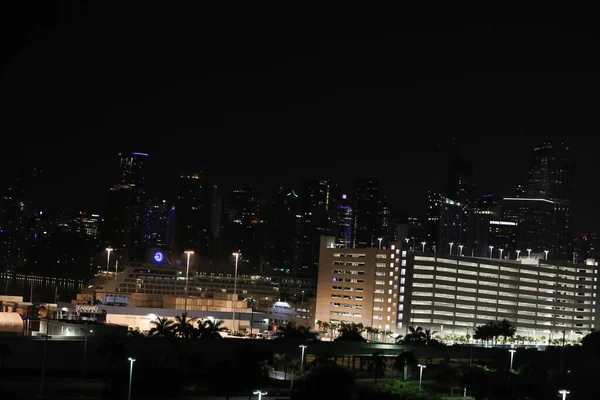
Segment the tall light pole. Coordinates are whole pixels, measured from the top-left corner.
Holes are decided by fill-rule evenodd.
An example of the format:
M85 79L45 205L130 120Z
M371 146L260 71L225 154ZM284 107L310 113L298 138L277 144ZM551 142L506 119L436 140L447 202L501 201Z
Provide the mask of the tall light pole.
M499 251L500 252L499 259L502 259L502 254L504 249L500 248Z
M450 253L448 254L452 255L452 248L454 244L454 242L450 242L449 244L450 248Z
M83 360L82 373L82 377L85 378L86 367L87 361L87 343L88 333L92 333L94 331L92 330L87 330L83 328L80 328L83 333L84 331L84 347Z
M457 246L459 247L459 256L462 256L463 249L464 245L460 244L462 245Z
M549 250L544 250L545 256L545 260L549 259L548 258L548 256Z
M381 249L382 239L384 238L379 237L381 238L378 238L379 245L379 249Z
M527 249L528 253L528 258L530 258L532 249Z
M184 252L187 256L186 279L185 286L184 310L184 312L187 312L188 290L189 273L190 263L190 258L193 253L194 255L194 251L190 250L187 250Z
M262 395L266 395L269 393L267 392L263 392L259 390L255 391L254 390L253 394L257 394L258 396L258 400L261 400L262 399Z
M416 365L420 368L419 383L419 390L422 390L422 385L423 369L427 368L426 367L425 365L420 364Z
M520 254L521 250L516 250L517 256L517 260L520 260Z
M570 394L570 391L564 390L560 390L559 393L560 394L562 395L562 400L566 400L567 395Z
M106 248L107 254L107 261L106 270L108 276L109 270L110 254L113 249L109 247Z
M492 258L493 250L494 246L489 246L490 253L490 257L488 258Z
M242 253L238 250L239 251L232 253L235 257L235 264L234 285L234 295L232 299L233 300L233 304L232 327L232 332L235 332L236 312L236 300L235 300L237 296L237 275L239 258L241 254Z
M425 251L426 242L422 241L424 242L421 242L422 248L422 252L426 252Z
M117 283L118 265L118 259L115 263L115 271L114 288L113 305L116 305L117 289Z
M576 254L578 253L574 252L573 253L573 259L572 263L575 264L576 262Z
M514 349L509 349L510 357L510 370L513 370L513 365L514 355L516 352L516 350Z
M306 345L302 345L298 346L301 348L301 374L303 374L304 362L305 349L309 346Z
M128 359L130 363L129 385L128 396L128 400L131 400L132 384L133 365L136 360L133 358L129 357Z

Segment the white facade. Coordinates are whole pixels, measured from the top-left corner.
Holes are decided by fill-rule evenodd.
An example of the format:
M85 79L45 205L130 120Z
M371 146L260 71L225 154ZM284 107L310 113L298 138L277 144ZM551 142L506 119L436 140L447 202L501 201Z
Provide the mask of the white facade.
M449 256L421 253L410 253L407 270L406 305L399 310L405 328L409 326L420 326L437 331L441 334L472 335L476 326L506 318L517 326L517 335L555 339L562 337L564 331L567 338L574 339L583 336L596 328L596 312L598 267L594 265L563 264L537 259L506 260Z

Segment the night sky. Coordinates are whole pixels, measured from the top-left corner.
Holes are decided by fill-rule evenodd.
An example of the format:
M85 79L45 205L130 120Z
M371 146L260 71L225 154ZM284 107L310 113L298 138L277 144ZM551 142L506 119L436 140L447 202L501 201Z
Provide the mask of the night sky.
M49 180L43 194L54 207L80 205L101 211L106 191L113 181L120 151L150 152L149 188L166 196L174 190L174 179L180 172L203 170L225 189L247 183L263 185L269 191L280 185L298 188L299 180L329 176L347 185L354 177L377 177L396 212L423 215L427 190L445 190L447 157L446 144L454 137L462 143L458 152L475 163L477 187L499 197L513 195L516 183L526 177L533 146L545 141L568 143L576 154L576 196L574 202L577 229L600 231L600 216L597 211L598 103L599 81L593 62L596 32L584 31L585 26L543 25L407 25L401 20L372 25L317 18L304 18L282 8L186 9L152 1L143 8L99 2L77 7L66 1L61 9L50 1L33 10L17 4L1 5L3 37L8 38L0 81L2 136L0 188L5 189L20 168L43 168Z

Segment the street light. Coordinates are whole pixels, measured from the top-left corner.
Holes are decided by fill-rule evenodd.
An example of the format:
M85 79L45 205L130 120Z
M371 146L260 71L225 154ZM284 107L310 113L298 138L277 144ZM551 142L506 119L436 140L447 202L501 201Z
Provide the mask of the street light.
M421 242L422 246L422 251L425 252L425 250L426 242Z
M459 256L462 256L462 253L464 245L459 245Z
M187 250L184 252L187 256L187 261L186 276L185 289L184 308L184 312L187 312L188 289L189 272L190 262L190 258L193 253L194 255L194 251L190 250Z
M269 393L267 392L263 392L259 390L255 391L254 390L253 394L257 394L258 396L258 400L261 400L262 396L262 395L266 395Z
M113 249L109 247L106 248L107 254L107 266L106 264L107 271L106 269L107 275L109 272L109 268L110 254Z
M516 352L516 350L514 349L509 349L510 357L510 370L513 370L513 365L514 355Z
M449 244L450 248L450 255L452 255L452 248L454 244L454 242L450 242Z
M490 253L490 257L488 258L492 258L493 250L494 246L489 246Z
M545 260L549 259L548 258L548 256L549 250L544 250L545 256Z
M305 349L309 346L305 345L301 345L299 346L301 349L301 374L303 374L304 363L304 359Z
M235 297L237 297L237 279L238 263L241 253L239 250L236 252L232 253L235 257L235 264L234 285L234 295L232 299L233 301L233 305L232 310L233 308L232 323L232 331L235 332L236 312L236 302Z
M567 395L570 394L570 391L564 390L560 390L559 393L560 394L562 395L562 400L566 400Z
M88 333L93 333L93 330L87 330L83 328L80 328L83 333L84 331L84 347L83 362L82 373L82 377L85 378L85 374L87 361L87 341Z
M528 253L528 258L530 258L531 253L532 249L527 249Z
M131 400L132 382L133 365L136 360L133 358L129 357L128 359L130 363L130 370L129 383L128 400Z
M504 249L500 248L499 250L500 254L499 259L502 259L502 254Z
M422 385L423 369L427 368L426 367L425 365L420 364L416 365L420 368L419 385L419 390L422 390Z
M520 254L521 250L516 250L517 256L517 260L520 260Z
M379 239L378 237L379 245L379 249L381 249L382 239L384 239L380 237Z

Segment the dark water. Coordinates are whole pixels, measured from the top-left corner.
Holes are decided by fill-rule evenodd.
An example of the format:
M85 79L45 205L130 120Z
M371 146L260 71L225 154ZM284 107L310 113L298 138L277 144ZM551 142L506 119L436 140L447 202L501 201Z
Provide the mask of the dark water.
M33 301L34 302L48 302L53 303L57 301L63 301L68 302L76 298L76 294L80 292L83 285L83 281L71 279L36 276L31 276L7 273L0 273L0 295L22 296L25 302Z

